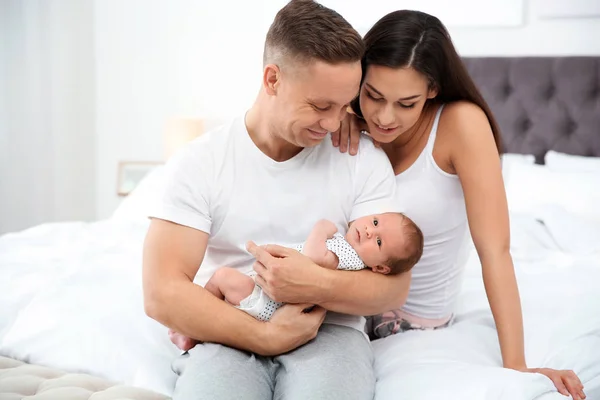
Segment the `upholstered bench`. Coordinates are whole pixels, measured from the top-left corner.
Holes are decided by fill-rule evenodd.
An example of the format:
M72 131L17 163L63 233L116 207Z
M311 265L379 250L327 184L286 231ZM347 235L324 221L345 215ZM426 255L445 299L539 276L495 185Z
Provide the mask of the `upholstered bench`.
M46 367L33 365L4 357L0 357L0 400L19 400L23 399L32 400L145 400L165 400L169 397L143 389L120 385L91 375L70 373Z

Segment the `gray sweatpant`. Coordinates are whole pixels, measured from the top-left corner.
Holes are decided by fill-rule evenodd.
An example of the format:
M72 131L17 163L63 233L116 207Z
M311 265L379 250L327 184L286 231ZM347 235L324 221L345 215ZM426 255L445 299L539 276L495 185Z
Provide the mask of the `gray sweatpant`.
M173 370L179 375L173 397L174 400L227 400L231 399L256 400L280 399L291 400L319 400L323 399L370 400L374 398L375 380L373 368L373 355L371 345L362 333L354 329L337 325L323 324L314 340L286 354L274 357L264 357L217 344L207 343L198 345L174 361Z

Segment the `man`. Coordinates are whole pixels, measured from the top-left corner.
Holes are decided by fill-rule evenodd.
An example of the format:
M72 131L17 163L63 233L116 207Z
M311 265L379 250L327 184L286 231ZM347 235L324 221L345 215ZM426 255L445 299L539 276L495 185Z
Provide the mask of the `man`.
M174 399L324 399L372 399L375 385L370 345L363 332L365 315L380 313L400 306L409 280L405 277L391 277L365 271L349 272L323 269L299 253L276 245L266 249L282 258L274 258L252 243L247 252L244 245L249 239L261 244L274 243L290 246L304 241L318 219L332 220L343 234L350 221L361 216L391 211L395 185L393 172L385 154L366 140L360 144L359 154L353 158L341 153L325 138L328 132L336 131L350 101L358 94L363 46L360 35L338 14L310 0L293 0L277 14L265 42L263 83L253 107L243 116L195 140L168 163L169 181L152 218L145 244L143 269L145 308L149 316L180 333L202 342L173 363L179 376ZM274 300L291 302L277 311L269 322L261 322L211 295L202 287L219 266L228 266L251 272L255 254L257 281ZM310 312L302 312L310 305L318 305Z

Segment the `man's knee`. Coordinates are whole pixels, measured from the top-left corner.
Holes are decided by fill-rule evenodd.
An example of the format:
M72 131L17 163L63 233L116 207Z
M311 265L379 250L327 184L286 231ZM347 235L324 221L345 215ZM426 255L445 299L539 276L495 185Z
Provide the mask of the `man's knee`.
M288 355L278 357L278 361L285 367L279 370L275 392L275 399L297 399L308 398L369 400L373 398L375 389L375 377L373 367L373 354L370 344L361 332L349 328L325 324L321 329L315 340Z
M174 400L183 399L207 399L211 398L230 399L246 398L251 399L262 399L271 397L273 388L273 372L265 359L258 357L253 354L217 344L205 343L196 346L173 362L173 370L179 377L176 383L175 391L173 396Z
M226 346L213 343L200 343L182 355L173 362L173 371L180 376L188 372L198 375L207 375L217 373L221 373L223 368L231 369L238 365L244 365L253 356L249 353Z

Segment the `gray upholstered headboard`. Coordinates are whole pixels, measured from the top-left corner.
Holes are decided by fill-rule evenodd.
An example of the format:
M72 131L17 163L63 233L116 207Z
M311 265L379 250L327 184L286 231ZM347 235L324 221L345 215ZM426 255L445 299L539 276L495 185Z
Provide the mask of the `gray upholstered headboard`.
M571 154L600 157L600 56L597 57L546 57L464 58L466 66L488 103L500 126L505 152L513 153L534 154L538 163L543 163L543 158L548 149Z

